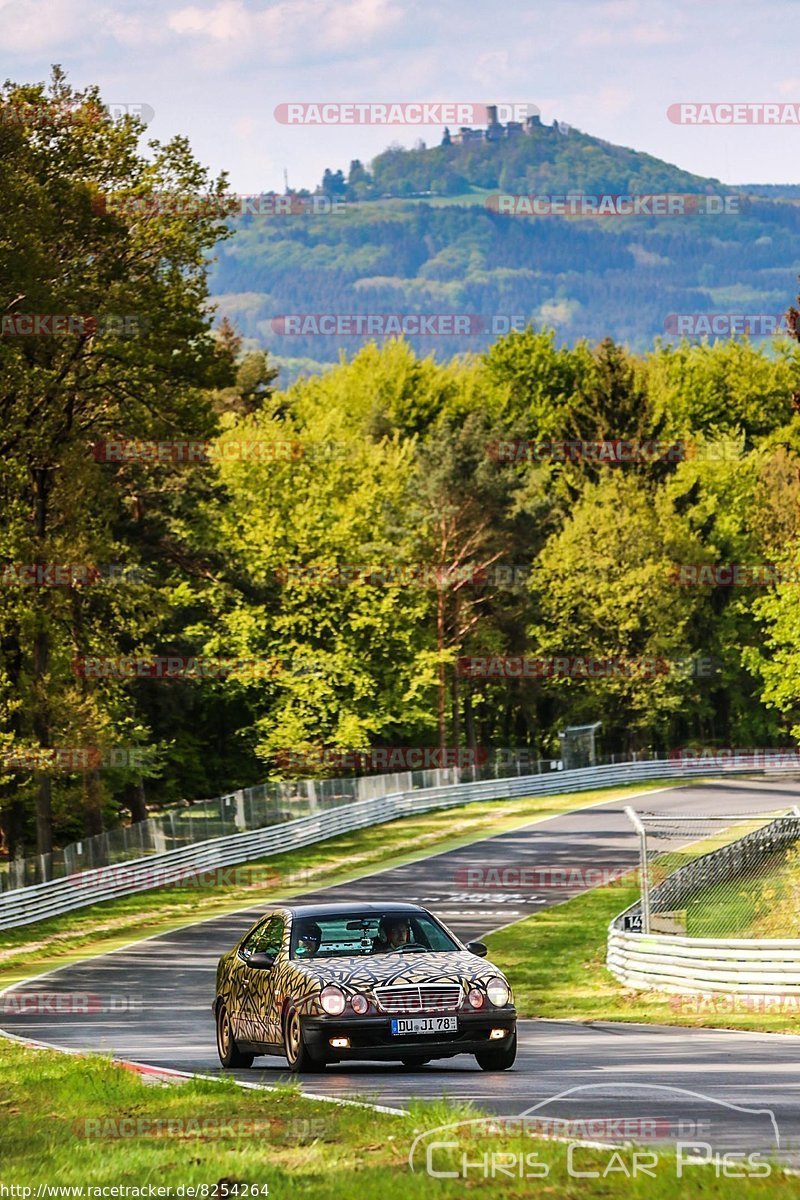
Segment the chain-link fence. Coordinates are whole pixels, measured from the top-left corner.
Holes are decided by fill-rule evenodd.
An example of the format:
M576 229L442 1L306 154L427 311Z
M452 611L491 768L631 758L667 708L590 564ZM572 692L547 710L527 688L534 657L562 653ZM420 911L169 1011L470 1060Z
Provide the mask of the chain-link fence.
M639 836L641 902L621 917L623 929L648 933L681 935L693 938L800 937L800 809L770 813L709 816L675 816L626 810Z
M544 774L564 768L562 759L534 759L524 751L501 751L480 765L400 772L387 775L363 775L359 777L271 781L208 800L197 801L149 819L77 841L47 855L34 855L0 863L0 893L98 868L161 853L232 834L254 830L325 811L333 807L405 791L486 780ZM656 757L650 750L634 755L607 756L604 762L642 761Z

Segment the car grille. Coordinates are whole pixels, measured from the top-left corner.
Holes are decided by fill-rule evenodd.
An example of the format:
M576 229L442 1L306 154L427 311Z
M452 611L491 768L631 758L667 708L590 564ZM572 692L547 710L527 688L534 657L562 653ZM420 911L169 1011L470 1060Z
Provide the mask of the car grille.
M463 993L459 984L421 984L374 988L374 994L378 1007L388 1013L407 1013L452 1010L458 1008Z

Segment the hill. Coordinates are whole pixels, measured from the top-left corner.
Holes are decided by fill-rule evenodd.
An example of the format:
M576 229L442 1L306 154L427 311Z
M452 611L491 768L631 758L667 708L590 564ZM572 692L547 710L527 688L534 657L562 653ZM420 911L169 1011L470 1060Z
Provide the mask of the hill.
M553 326L561 343L584 336L595 342L608 335L640 352L676 329L673 314L781 314L793 299L800 248L800 216L791 185L734 189L632 149L616 146L578 131L544 126L512 138L408 149L393 147L378 155L368 170L356 159L348 172L328 170L317 194L329 197L330 211L317 215L241 216L236 237L220 247L211 285L221 313L231 317L246 336L278 356L325 364L361 347L367 337L320 321L287 323L277 319L287 314L468 314L458 330L408 336L417 351L446 359L454 353L483 350L513 322ZM498 211L498 193L561 197L572 191L588 197L662 193L701 198L686 203L684 214L611 216L511 215ZM726 198L731 212L703 212L707 196Z

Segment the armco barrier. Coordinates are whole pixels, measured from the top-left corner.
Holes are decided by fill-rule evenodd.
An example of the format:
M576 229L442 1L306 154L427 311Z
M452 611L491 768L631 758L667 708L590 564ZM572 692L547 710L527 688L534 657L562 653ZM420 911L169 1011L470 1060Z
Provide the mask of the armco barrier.
M273 826L198 843L176 850L88 871L0 895L0 929L21 926L100 902L176 882L187 877L289 851L347 832L403 817L478 801L575 792L640 781L742 773L747 769L742 764L710 768L706 764L689 765L677 760L650 760L642 762L604 765L573 770L424 789L364 800Z
M631 988L689 994L800 995L800 939L705 939L666 935L647 935L623 931L612 925L609 932L607 965L617 978Z
M626 917L642 912L639 901L613 919L608 932L607 967L622 983L632 988L700 995L734 994L755 996L800 995L800 939L697 938L672 934L641 933L623 928ZM772 853L800 841L800 819L788 814L732 843L695 860L671 874L650 896L664 912L679 905L703 886L735 878L735 872L754 862L757 855Z

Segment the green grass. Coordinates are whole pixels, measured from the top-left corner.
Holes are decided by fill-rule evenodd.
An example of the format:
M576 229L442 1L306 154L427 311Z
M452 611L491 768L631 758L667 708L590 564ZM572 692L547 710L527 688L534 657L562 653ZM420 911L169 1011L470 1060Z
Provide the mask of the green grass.
M788 852L778 853L756 873L746 879L718 885L699 894L688 909L689 930L694 937L714 936L758 938L800 938L800 849L793 847Z
M756 916L758 899L767 881L750 880L721 884L696 894L686 906L686 929L689 936L701 938L712 937L752 937L750 930Z
M403 819L332 838L312 846L228 869L221 886L211 886L202 878L86 907L56 918L0 932L0 988L47 970L206 918L251 907L266 906L299 892L347 881L380 870L438 853L597 801L608 801L662 786L665 780L582 793L474 803L456 808Z
M478 1111L462 1105L416 1103L405 1117L304 1099L293 1086L266 1091L241 1090L231 1081L191 1080L175 1086L146 1086L137 1076L99 1057L80 1057L33 1050L0 1040L0 1186L32 1188L35 1197L38 1185L147 1188L208 1187L208 1195L223 1180L232 1194L234 1185L267 1186L272 1198L336 1200L358 1195L359 1200L446 1200L471 1195L511 1198L547 1195L573 1200L604 1200L623 1191L634 1200L662 1200L691 1192L711 1200L748 1200L770 1196L781 1200L797 1194L796 1184L775 1167L770 1177L749 1180L718 1178L722 1173L713 1166L683 1167L689 1178L677 1179L675 1157L658 1146L651 1176L623 1177L619 1163L632 1167L632 1149L622 1149L616 1159L610 1150L583 1148L576 1153L575 1169L600 1173L598 1178L574 1178L567 1171L567 1145L501 1133L445 1132L446 1140L459 1140L458 1150L438 1153L431 1162L435 1169L459 1171L463 1150L473 1164L486 1152L537 1155L536 1162L547 1167L547 1179L486 1177L474 1166L465 1178L430 1178L420 1154L413 1174L407 1160L414 1137L445 1124L475 1117Z
M792 928L791 902L785 904L775 923L776 928L784 930L771 935L757 931L755 923L758 915L767 910L766 896L775 897L778 891L786 890L791 898L790 873L785 854L778 853L748 877L709 886L691 897L684 906L686 935L692 937L798 936L788 931ZM679 850L661 854L653 865L652 885L656 885L697 857L714 851L759 829L765 822L784 814L779 810L769 814L762 814L744 823L738 822ZM789 886L784 890L780 881L785 881Z
M616 1021L771 1032L800 1033L800 998L787 1000L772 1010L747 997L700 997L672 995L654 991L638 991L624 986L605 967L608 925L613 918L639 898L638 882L625 880L589 891L507 927L486 938L491 958L510 975L519 1016L582 1021Z
M776 1168L763 1179L728 1178L715 1166L684 1166L686 1177L678 1180L673 1153L658 1147L647 1150L654 1176L633 1172L633 1150L581 1149L574 1165L581 1171L598 1171L596 1179L569 1175L566 1145L495 1133L465 1142L448 1130L436 1136L459 1144L434 1160L435 1169L456 1171L456 1178L430 1178L421 1159L412 1174L407 1159L414 1137L441 1125L477 1117L478 1109L442 1102L414 1104L406 1117L309 1100L291 1086L265 1091L243 1090L230 1081L190 1080L177 1086L146 1085L135 1075L103 1058L39 1051L0 1039L0 1185L36 1187L40 1184L147 1187L265 1185L271 1196L338 1200L356 1194L360 1200L442 1200L469 1195L517 1198L543 1195L573 1200L606 1200L623 1192L633 1200L662 1200L691 1192L711 1200L746 1200L797 1195L796 1183ZM186 887L162 889L0 935L11 974L20 977L158 930L274 897L290 873L307 872L303 885L327 883L465 843L582 804L624 796L639 787L579 795L479 804L369 829L253 865L250 884L217 895ZM490 939L493 957L511 972L520 1010L534 1016L676 1021L661 997L663 1012L643 1018L635 1000L601 966L608 920L635 899L635 886L622 883L598 889L499 932ZM514 1154L514 1164L534 1162L547 1169L547 1178L521 1178L470 1168L467 1179L460 1176L463 1149L470 1163L482 1162L482 1154Z

